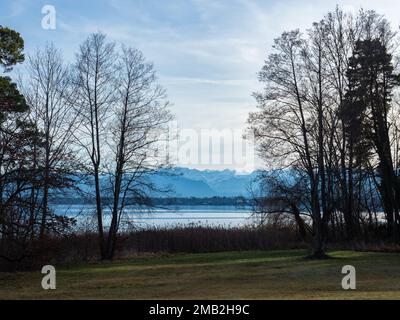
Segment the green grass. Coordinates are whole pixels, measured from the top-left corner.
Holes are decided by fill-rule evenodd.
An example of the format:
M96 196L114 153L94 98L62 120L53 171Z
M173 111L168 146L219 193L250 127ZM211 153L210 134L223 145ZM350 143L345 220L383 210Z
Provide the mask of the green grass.
M77 266L69 268L58 268L57 273L57 290L47 291L41 289L41 272L9 273L0 273L0 299L384 299L400 299L400 254L366 253L346 251L329 252L332 259L318 261L305 259L307 252L303 250L291 250L289 251L266 251L232 252L201 254L186 254L152 258L139 258L127 261ZM341 287L341 267L348 264L355 265L357 272L357 291L344 291Z

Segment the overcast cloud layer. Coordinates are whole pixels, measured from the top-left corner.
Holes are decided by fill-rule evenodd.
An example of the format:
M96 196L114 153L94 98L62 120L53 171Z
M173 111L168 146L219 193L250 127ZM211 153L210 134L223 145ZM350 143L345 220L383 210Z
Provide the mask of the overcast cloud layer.
M140 49L150 61L154 62L161 83L168 91L169 98L173 105L172 109L181 128L194 128L231 129L244 128L248 113L256 108L251 93L259 89L257 75L271 47L273 39L283 31L299 28L304 30L330 10L334 10L335 6L334 2L324 1L208 0L79 0L50 1L18 0L1 0L0 5L0 24L14 28L20 32L26 41L26 49L28 53L50 41L63 50L66 60L72 60L80 42L90 33L100 31L105 33L112 39ZM396 29L399 24L400 1L358 1L337 1L344 9L355 12L362 7L366 9L373 9L387 16ZM42 7L47 4L55 6L57 13L57 30L45 30L41 29Z

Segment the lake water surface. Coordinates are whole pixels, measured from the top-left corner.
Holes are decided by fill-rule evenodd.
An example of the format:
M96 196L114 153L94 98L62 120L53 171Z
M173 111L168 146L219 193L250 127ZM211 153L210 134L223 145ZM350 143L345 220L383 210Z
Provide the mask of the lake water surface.
M167 207L152 209L151 212L140 211L136 208L126 208L124 216L124 222L128 222L139 228L164 227L185 226L195 224L199 225L233 227L243 226L252 222L250 215L250 208L238 208L234 206L169 206ZM80 223L87 223L94 219L95 209L95 205L55 205L53 208L57 214L64 215L74 218ZM104 221L105 225L110 224L110 209L105 208L104 213L105 216Z

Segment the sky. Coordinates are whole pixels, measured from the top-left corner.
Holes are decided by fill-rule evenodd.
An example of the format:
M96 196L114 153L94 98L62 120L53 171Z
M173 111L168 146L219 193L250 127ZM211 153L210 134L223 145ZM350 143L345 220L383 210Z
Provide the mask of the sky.
M372 9L387 16L396 30L400 24L400 0L383 0L379 1L365 0L333 1L217 0L47 0L0 0L0 25L11 27L21 33L25 41L25 52L28 54L50 42L62 50L65 60L72 62L80 43L91 33L100 31L106 34L110 40L140 49L149 61L154 63L160 84L166 88L176 120L175 124L183 133L179 146L203 133L218 137L223 132L229 146L224 149L233 153L233 161L219 155L222 149L216 146L199 143L198 154L210 153L200 161L186 145L177 160L178 165L203 169L234 169L238 171L251 171L263 165L253 153L251 145L246 149L240 137L245 128L248 113L257 109L252 93L261 89L257 79L257 74L271 49L273 40L284 31L296 29L306 30L314 21L318 21L328 12L335 9L336 4L348 11L356 12L359 8ZM42 29L42 8L46 5L52 5L56 11L56 30ZM240 159L235 162L235 155L242 151ZM230 131L231 139L226 138Z

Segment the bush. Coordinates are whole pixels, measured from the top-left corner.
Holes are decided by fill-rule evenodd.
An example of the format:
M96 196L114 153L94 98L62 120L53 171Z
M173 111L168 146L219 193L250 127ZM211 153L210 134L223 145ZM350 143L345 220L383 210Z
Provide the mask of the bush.
M232 228L191 225L192 226L177 226L173 228L157 228L128 231L120 234L117 242L116 259L123 259L140 255L174 253L200 253L224 251L265 250L303 248L308 246L300 240L296 231L292 226L266 226L258 228L248 227ZM29 248L24 248L24 255L22 259L4 259L5 253L1 251L8 247L4 241L0 250L0 271L12 271L34 269L39 269L45 264L58 265L65 265L89 262L97 260L99 256L97 234L93 232L80 232L62 237L54 237L41 240L36 240L29 243Z

